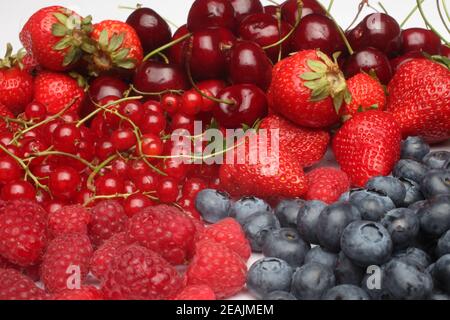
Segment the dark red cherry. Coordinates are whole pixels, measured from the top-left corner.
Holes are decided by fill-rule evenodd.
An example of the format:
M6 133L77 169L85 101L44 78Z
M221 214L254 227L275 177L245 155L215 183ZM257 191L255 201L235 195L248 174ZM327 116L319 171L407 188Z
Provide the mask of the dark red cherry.
M292 25L295 25L298 15L298 0L286 0L281 6L282 19ZM325 11L316 0L303 0L302 17L306 16L313 13L321 14L325 15L326 13Z
M401 29L397 21L389 15L382 13L375 13L367 16L352 30L347 33L347 37L352 47L355 51L361 50L367 47L373 47L381 51L387 55L392 56L397 54L401 45Z
M135 30L142 44L144 51L147 53L162 46L171 41L171 30L168 24L160 15L150 8L138 8L130 15L126 21L126 23L132 26Z
M298 27L294 33L291 40L292 50L297 51L311 49L318 49L330 56L334 53L345 49L345 45L339 32L334 22L329 18L323 15L314 13L302 18L302 19Z
M441 55L450 59L450 47L445 45L441 45Z
M360 51L355 52L352 56L350 56L344 64L344 72L347 79L353 76L362 71L369 73L374 72L380 81L380 82L387 85L392 77L392 71L389 60L386 55L382 52L374 48L367 48Z
M230 30L234 30L236 26L235 13L234 9L229 0L196 0L192 5L187 18L187 28L192 32L203 30L209 28L222 27Z
M223 126L227 128L240 128L243 124L251 126L259 119L261 119L267 115L268 107L267 99L265 94L261 89L254 85L250 84L241 84L228 87L221 91L218 98L224 101L234 102L230 104L224 103L220 103L218 108L214 109L213 112L215 119Z
M221 80L207 80L197 83L197 87L205 94L208 96L217 97L220 91L226 87L226 83ZM218 106L218 103L211 100L205 97L202 97L202 105L201 112L198 116L202 116L205 115Z
M233 84L253 84L266 91L270 84L272 75L272 64L261 47L253 41L240 41L231 49L229 67L229 75L230 79Z
M134 77L134 85L139 91L151 93L157 93L169 90L185 90L188 86L188 81L184 72L179 66L172 64L168 64L152 61L146 61L139 66Z
M189 40L187 39L183 41L174 45L168 49L168 56L171 63L181 65L183 62L183 52L184 44ZM174 34L171 40L172 41L176 40L188 34L189 32L186 25L182 25L184 26L179 27L175 33Z
M242 39L254 41L262 47L272 45L288 34L291 28L289 24L285 22L280 22L270 14L260 13L258 14L253 14L246 17L241 23L239 29L239 34ZM267 55L275 64L278 60L280 46L276 46L266 50ZM285 41L282 46L282 55L283 57L290 52L290 46L289 41Z
M399 67L405 63L410 61L413 59L421 59L425 58L422 52L418 51L411 51L401 56L394 58L390 60L391 68L393 72L393 74L395 74Z
M107 76L100 76L93 81L90 85L89 90L89 94L92 99L96 102L98 102L104 98L109 96L113 96L118 98L122 98L124 93L128 88L127 84L120 79L115 77Z
M425 52L431 55L439 55L441 52L441 42L439 37L433 32L429 30L421 28L412 28L403 30L401 34L402 50L403 53L406 53L414 51L420 51Z
M22 200L26 199L29 200L35 200L36 195L36 191L33 185L26 181L15 181L5 184L1 189L0 198L5 201Z
M263 13L264 9L260 1L258 0L231 0L231 3L233 7L235 12L235 16L238 23L244 18L249 15L255 13Z
M281 8L279 6L273 5L268 5L264 7L264 13L269 14L276 18L277 18L278 11L280 10L280 14L281 12Z

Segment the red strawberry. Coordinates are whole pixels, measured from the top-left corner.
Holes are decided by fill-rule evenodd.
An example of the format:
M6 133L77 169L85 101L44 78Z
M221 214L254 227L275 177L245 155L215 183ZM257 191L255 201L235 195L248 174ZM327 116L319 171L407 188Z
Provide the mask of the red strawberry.
M34 59L43 67L49 70L56 71L64 71L73 68L76 63L81 57L84 50L90 51L88 37L92 29L91 21L91 17L82 18L76 13L66 8L58 6L52 6L41 9L31 16L23 28L20 34L20 39L27 51L33 55Z
M102 291L92 286L85 286L78 289L67 289L63 291L57 293L53 295L52 299L55 300L103 300L103 295Z
M177 294L185 284L183 278L173 266L156 253L143 247L136 245L130 245L122 248L117 251L108 268L105 279L102 284L102 288L106 298L112 300L155 300L166 299Z
M192 261L187 271L187 279L189 285L208 285L215 293L218 299L223 299L232 296L240 291L244 287L246 282L247 268L245 263L239 255L223 244L218 243L214 241L202 241L196 244L196 252Z
M330 126L338 122L338 116L339 110L344 100L348 101L350 97L345 81L344 77L337 64L331 61L326 55L319 51L313 50L301 51L290 57L283 60L274 68L270 93L271 106L275 112L279 113L295 123L302 126L316 128L321 128Z
M90 213L83 207L79 205L74 205L70 206L65 206L58 210L54 212L50 212L48 216L48 228L51 238L57 237L64 234L71 233L78 233L87 234L87 226L91 219Z
M388 90L389 94L388 99L387 110L393 114L400 127L404 137L411 136L421 136L429 142L434 143L446 140L450 138L450 71L441 65L427 59L413 59L400 67L388 86Z
M29 278L22 274L18 271L13 269L0 269L0 300L43 300L49 298L43 289L38 288L34 282Z
M116 234L109 239L104 242L94 253L91 260L91 273L99 279L103 279L106 273L109 264L114 256L115 253L119 248L128 244L127 237L125 232L121 232Z
M200 240L211 240L223 244L241 256L243 260L248 260L251 254L251 249L248 241L239 223L235 219L231 218L228 218L223 220L204 229L200 236Z
M95 246L98 246L115 234L125 230L125 225L128 219L123 207L118 201L112 200L106 200L98 203L92 208L91 213L92 218L89 227L89 234L92 241Z
M205 285L190 285L192 286L188 286L181 291L174 299L175 300L184 300L199 301L212 300L216 300L216 296L214 292L209 286Z
M93 250L88 236L83 234L65 234L52 240L49 244L42 261L41 268L41 279L49 292L56 292L68 289L72 289L68 285L76 284L78 280L82 284L86 277L89 270L89 265Z
M336 168L321 167L313 170L307 174L308 182L309 180L308 188L308 192L306 195L305 199L310 200L320 200L326 203L331 204L337 201L342 194L349 190L350 186L350 181L346 173Z
M347 85L352 97L350 104L344 103L344 104L340 111L340 115L345 117L352 116L359 111L365 111L371 109L385 110L386 100L385 92L380 82L365 73L360 73L347 80Z
M289 121L278 115L272 115L265 118L261 123L260 128L263 129L279 129L280 147L283 151L292 153L298 160L302 166L307 167L316 163L324 157L330 140L330 135L325 131L298 127Z
M342 170L348 175L353 185L363 187L371 177L389 175L400 156L401 135L399 127L392 116L386 112L375 110L357 113L357 114L343 125L336 135L333 141L333 150L337 161L340 165Z
M43 72L38 75L35 80L34 90L35 94L35 100L41 104L45 105L49 114L55 114L61 111L74 101L75 101L68 111L77 112L81 105L85 94L83 89L78 84L76 80L62 73L57 73Z
M193 220L178 209L167 205L158 205L160 206L149 207L144 209L130 219L127 229L127 234L129 242L137 242L145 247L158 253L169 262L173 264L183 264L189 259L193 250L196 231Z

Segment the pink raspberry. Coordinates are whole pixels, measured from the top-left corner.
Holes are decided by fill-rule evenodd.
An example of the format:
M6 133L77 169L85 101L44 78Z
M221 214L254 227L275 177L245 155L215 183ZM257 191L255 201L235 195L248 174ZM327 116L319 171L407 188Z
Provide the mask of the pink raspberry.
M99 246L106 240L113 236L116 233L124 231L126 223L128 219L123 207L117 200L107 200L100 202L93 207L91 213L91 221L89 225L89 234L94 245Z
M64 234L71 233L76 233L87 234L87 226L91 219L91 215L83 206L79 205L73 205L69 206L65 206L58 210L54 212L48 213L48 229L50 234L52 238L57 237Z

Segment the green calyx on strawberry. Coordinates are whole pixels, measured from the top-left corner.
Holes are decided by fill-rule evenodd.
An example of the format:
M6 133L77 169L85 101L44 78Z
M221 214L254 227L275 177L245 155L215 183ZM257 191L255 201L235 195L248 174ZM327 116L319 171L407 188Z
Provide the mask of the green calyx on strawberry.
M7 42L7 49L5 55L3 59L0 59L0 69L7 68L11 68L17 66L22 70L23 70L23 66L22 61L26 54L25 50L24 49L20 49L17 53L18 54L13 55L13 48L11 44Z

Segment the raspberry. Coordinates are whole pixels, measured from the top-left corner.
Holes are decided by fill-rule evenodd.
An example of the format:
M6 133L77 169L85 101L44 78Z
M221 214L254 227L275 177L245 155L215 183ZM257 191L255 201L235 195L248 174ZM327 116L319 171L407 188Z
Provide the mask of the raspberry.
M190 285L192 286L188 286L181 291L174 299L175 300L216 300L216 296L214 292L209 286L203 285Z
M94 276L101 280L103 279L107 270L108 266L112 259L117 249L127 244L127 237L124 231L116 234L109 239L104 242L94 253L91 260L91 271Z
M137 245L129 245L119 249L109 265L103 284L103 291L107 299L118 300L123 300L127 299L136 300L158 300L167 298L176 295L184 285L184 278L164 259L156 253L144 247Z
M84 281L89 270L89 265L93 250L88 236L83 234L64 234L52 240L49 244L41 265L41 279L49 292L56 292L64 290L68 288L68 282L77 276L71 269L79 268L80 273L79 275L81 284Z
M0 205L0 215L3 213L13 213L19 216L23 216L30 217L34 218L40 223L41 227L46 228L47 217L47 213L42 206L40 206L36 201L26 200L17 200L5 202L3 205Z
M90 220L90 214L85 208L80 205L74 205L70 206L65 206L58 210L54 212L48 213L48 228L51 238L57 237L63 234L72 233L76 233L87 234L87 226Z
M108 239L116 233L124 231L127 220L127 216L122 205L118 201L112 200L105 200L107 201L102 201L92 208L91 214L92 214L91 222L89 226L89 234L94 245L99 246L106 240Z
M193 250L196 231L195 225L191 219L176 208L166 205L160 205L146 208L131 218L127 230L127 234L129 242L137 242L145 247L158 253L169 262L173 264L182 264L186 262Z
M38 288L32 280L19 272L19 271L12 269L0 269L0 300L43 300L48 298L44 290Z
M231 218L227 218L223 220L204 229L204 230L200 236L200 240L211 240L222 244L226 246L238 254L244 259L246 260L250 257L251 253L251 248L243 230L239 223L235 219Z
M103 299L103 295L102 291L92 286L84 286L86 287L82 287L79 289L73 289L75 290L68 289L64 290L53 295L52 299L55 300L101 300Z
M202 284L210 286L216 294L217 298L222 299L232 296L237 293L245 286L246 280L247 268L245 263L239 255L224 245L213 241L202 241L197 243L195 255L187 271L187 280L189 285L198 285Z
M350 186L350 181L346 173L338 169L329 167L324 167L313 170L307 174L308 180L308 192L306 196L306 200L320 200L329 204L336 202L342 194L349 190Z

